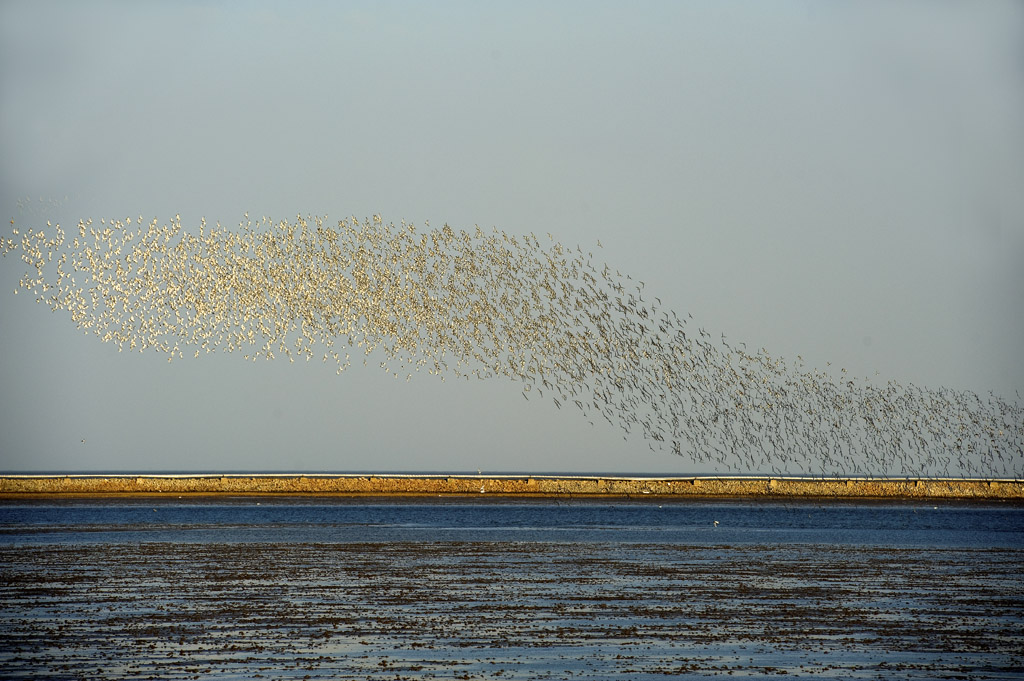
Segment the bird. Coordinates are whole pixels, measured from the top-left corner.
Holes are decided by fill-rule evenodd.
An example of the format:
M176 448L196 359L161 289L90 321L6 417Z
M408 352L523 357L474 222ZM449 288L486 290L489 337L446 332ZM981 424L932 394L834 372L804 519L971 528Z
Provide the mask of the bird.
M852 475L940 468L951 475L1020 477L1024 466L1024 409L1021 402L946 388L855 378L843 367L838 384L824 371L761 350L749 355L746 342L729 343L723 331L717 338L701 323L696 337L683 329L694 317L664 310L660 296L642 297L645 282L606 264L597 269L580 247L566 247L549 232L545 246L535 236L387 222L379 212L364 220L310 215L275 221L246 214L235 229L202 221L191 228L176 214L172 220L80 219L70 236L59 223L26 228L11 221L11 236L0 238L0 254L26 266L17 288L96 339L132 351L162 354L170 363L214 352L233 353L253 362L320 358L340 375L351 366L350 353L359 350L390 375L411 381L420 370L441 380L506 378L519 383L525 400L535 394L558 408L572 404L590 425L598 421L595 410L628 441L642 438L650 447L716 470L763 470Z

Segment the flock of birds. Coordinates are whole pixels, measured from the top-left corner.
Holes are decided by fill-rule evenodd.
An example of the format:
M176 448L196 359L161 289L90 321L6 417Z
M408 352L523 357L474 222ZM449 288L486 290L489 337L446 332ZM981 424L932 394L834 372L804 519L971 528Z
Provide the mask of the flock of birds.
M18 286L52 309L67 312L78 327L123 350L164 352L169 360L218 351L237 352L249 359L323 359L341 371L379 350L380 368L407 380L421 370L444 377L477 378L506 377L520 384L524 399L549 398L556 407L577 409L592 422L602 419L629 434L642 434L652 449L668 451L721 471L834 476L943 475L954 477L1020 477L1024 458L1024 406L991 394L854 378L843 369L838 377L717 337L646 291L644 283L595 260L593 253L529 235L388 224L379 216L328 223L323 217L252 221L247 214L236 230L201 223L195 231L184 229L179 215L166 224L141 219L83 220L67 233L59 224L21 231L12 223L12 236L0 240L0 254L18 253L29 267Z

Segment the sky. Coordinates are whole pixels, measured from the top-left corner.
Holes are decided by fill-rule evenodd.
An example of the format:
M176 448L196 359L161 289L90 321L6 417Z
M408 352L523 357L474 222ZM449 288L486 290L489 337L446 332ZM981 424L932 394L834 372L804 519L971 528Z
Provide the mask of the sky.
M714 333L817 367L847 368L854 375L1014 397L1024 380L1024 6L1016 2L777 2L766 3L676 2L403 3L7 2L0 4L0 208L20 225L132 216L237 224L246 212L279 220L304 215L383 217L387 221L554 235L562 244L592 249L600 239L607 264L646 281L647 290ZM547 471L696 474L695 464L546 401L525 401L512 381L396 380L375 367L355 366L341 375L322 363L247 362L234 353L171 362L159 354L127 354L82 332L64 315L13 293L24 265L8 255L0 266L0 471Z

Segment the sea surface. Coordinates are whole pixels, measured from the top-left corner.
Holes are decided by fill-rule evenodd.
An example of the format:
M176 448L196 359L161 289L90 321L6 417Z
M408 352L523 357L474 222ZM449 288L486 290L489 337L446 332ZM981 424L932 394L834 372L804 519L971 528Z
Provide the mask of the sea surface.
M160 498L0 501L0 678L312 678L624 679L795 676L819 679L906 678L1011 679L1024 670L1024 505L1002 503L637 500L383 499L235 497Z

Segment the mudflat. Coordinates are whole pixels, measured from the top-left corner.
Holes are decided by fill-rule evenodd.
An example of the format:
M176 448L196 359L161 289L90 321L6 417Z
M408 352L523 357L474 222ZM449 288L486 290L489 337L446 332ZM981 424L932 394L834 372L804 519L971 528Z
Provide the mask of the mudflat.
M0 676L11 679L50 677L113 679L135 678L416 679L588 679L791 675L817 678L1009 678L1024 665L1024 608L1018 594L1024 579L1024 553L1018 548L959 550L924 548L622 544L608 546L565 542L213 543L158 543L0 546L4 577Z

